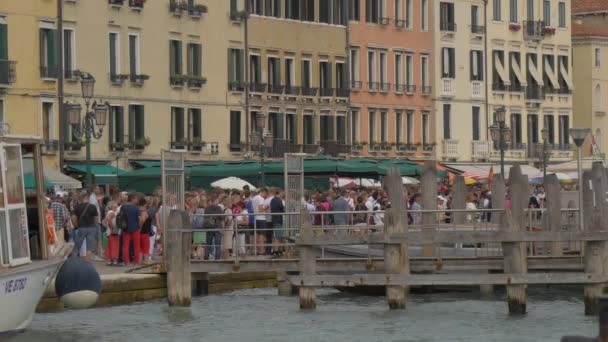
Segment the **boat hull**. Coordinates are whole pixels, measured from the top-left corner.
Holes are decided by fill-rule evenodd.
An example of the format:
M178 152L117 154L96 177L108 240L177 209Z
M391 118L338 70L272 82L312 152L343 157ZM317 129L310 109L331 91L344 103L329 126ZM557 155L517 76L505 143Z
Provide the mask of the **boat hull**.
M0 313L0 335L3 335L20 332L27 328L31 322L37 306L49 284L59 270L65 259L56 259L58 260L40 261L36 261L31 264L23 266L13 269L9 269L0 271Z

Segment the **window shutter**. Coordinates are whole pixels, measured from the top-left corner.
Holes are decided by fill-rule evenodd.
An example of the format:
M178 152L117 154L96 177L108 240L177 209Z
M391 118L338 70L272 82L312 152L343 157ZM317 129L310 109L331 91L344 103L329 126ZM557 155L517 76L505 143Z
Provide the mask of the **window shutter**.
M68 30L64 30L63 34L64 39L63 40L64 56L63 54L64 62L64 71L65 75L68 75L72 68L72 36L72 32Z
M175 48L175 43L174 41L170 41L170 50L169 48L170 54L170 76L172 76L176 75L176 67Z
M366 0L366 22L371 22L372 20L372 0Z
M329 62L327 64L327 84L329 89L333 88L332 81L332 64L333 63Z
M272 11L271 2L274 0L266 0L265 3L265 15L268 16L272 16ZM264 1L262 0L257 0L260 1Z
M136 36L129 36L129 53L130 69L130 73L131 75L135 75L137 74L137 70L136 49Z
M449 104L444 104L443 107L443 135L444 139L451 139L450 120L450 109L451 109Z
M138 116L139 121L140 121L138 125L139 131L139 138L145 138L145 122L144 107L143 105L139 105L138 108Z
M477 60L478 74L478 78L479 80L483 80L484 78L484 57L480 50L477 53Z
M182 45L181 41L178 41L176 45L177 45L176 62L175 60L176 66L176 71L179 75L183 74L183 60L182 49Z
M111 105L109 112L109 120L108 134L109 132L108 139L108 140L110 147L115 140L115 139L114 135L116 126L117 126L117 122L116 124L118 114L117 112L117 108L112 106Z
M48 53L47 58L48 58L47 62L49 68L56 68L57 66L57 61L56 40L56 34L57 34L56 30L48 30L48 38L47 42L48 46Z
M449 54L450 70L449 68L451 78L455 78L456 77L455 72L456 72L455 65L455 49L451 48L449 50Z
M474 50L470 51L470 80L475 80L475 76L476 72L475 68L476 66L476 54Z
M136 132L135 125L136 120L135 119L135 106L131 105L129 107L129 142L131 143L135 142L136 138L135 136Z
M47 61L45 57L45 51L46 47L45 44L46 31L44 29L40 29L39 32L39 41L40 45L39 49L40 59L40 67L46 67L47 65Z
M116 43L115 45L116 39L116 35L111 33L109 35L109 41L110 47L109 45L110 57L110 75L114 75L118 74L117 70L116 69L117 65L116 64Z
M202 76L202 45L200 44L195 44L194 46L195 50L194 57L194 71L196 76Z
M0 60L8 60L8 44L7 25L5 24L0 24Z
M117 127L116 131L118 135L116 138L116 142L124 143L124 111L123 107L118 107L117 110L117 116L116 123Z
M227 53L228 59L228 78L229 82L233 82L236 80L235 73L236 69L235 60L237 56L236 51L235 49L228 49L228 55Z

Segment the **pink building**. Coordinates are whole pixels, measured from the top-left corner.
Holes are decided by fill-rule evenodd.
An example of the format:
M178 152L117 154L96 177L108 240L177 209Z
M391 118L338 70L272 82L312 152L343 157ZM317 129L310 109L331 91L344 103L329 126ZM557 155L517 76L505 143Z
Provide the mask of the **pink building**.
M351 109L349 127L349 136L354 150L363 155L380 157L397 156L416 158L432 157L434 153L432 89L431 90L432 70L432 27L431 18L432 0L351 0L349 11L350 18L349 25L351 100Z

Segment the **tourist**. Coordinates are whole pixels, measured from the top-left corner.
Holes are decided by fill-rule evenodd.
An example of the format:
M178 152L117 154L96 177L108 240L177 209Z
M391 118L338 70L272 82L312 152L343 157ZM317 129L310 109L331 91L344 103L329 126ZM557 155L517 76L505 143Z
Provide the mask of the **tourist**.
M346 213L352 210L348 200L347 193L345 189L339 189L339 197L334 201L333 206L333 210L337 212L344 212L344 213L335 213L333 216L335 226L340 226L337 232L338 236L344 236L347 232L346 228L349 223L350 219L349 220L350 215Z
M60 232L58 238L59 239L64 239L67 243L69 240L67 231L70 218L70 213L66 207L63 203L63 199L61 195L56 195L50 205L50 208L53 212L53 217L56 231Z
M80 203L75 207L71 218L76 232L74 240L75 242L74 250L77 254L81 249L84 242L86 250L85 258L88 262L92 260L92 253L94 249L98 226L99 216L97 208L89 203L89 197L86 192L83 192L79 199Z
M249 227L249 213L243 201L239 201L236 206L238 213L236 216L236 221L238 233L235 239L237 247L235 249L239 254L243 255L247 253L247 238L250 232Z
M141 224L140 233L141 257L142 263L147 263L151 260L150 257L150 237L153 236L152 227L152 217L149 216L147 211L148 207L146 199L144 197L140 197L139 203L139 207L141 214L143 218L143 223Z
M257 253L265 254L266 250L265 245L264 247L265 241L266 215L264 214L267 209L265 205L265 198L268 197L268 191L266 188L262 188L258 194L253 198L252 203L253 211L255 215L254 231L256 235L257 240L262 246L258 248Z
M148 211L148 215L152 220L152 228L150 236L150 245L148 255L149 253L149 257L150 262L155 250L155 246L156 242L159 238L162 233L160 229L160 214L159 210L160 204L160 198L156 196L152 196L149 205Z
M419 193L415 193L411 199L410 200L410 210L411 220L413 225L421 225L422 223L422 195Z
M209 199L208 205L205 209L204 214L204 227L206 231L206 239L208 250L205 251L207 255L208 260L221 260L221 250L222 232L224 225L224 218L223 216L224 210L220 204L217 194L211 193Z
M125 215L126 225L126 229L121 232L123 245L122 248L122 258L125 265L130 266L132 262L138 266L141 253L140 228L146 217L142 213L139 206L139 199L133 192L127 195L127 202L121 205L120 212ZM130 254L129 252L131 243L133 243L133 260L130 259Z
M286 238L285 230L283 228L283 213L285 212L285 208L283 199L284 193L279 189L275 189L275 196L271 198L270 205L271 220L272 226L273 240L274 251L273 249L272 254L276 256L283 254L280 250L280 244L284 238Z
M201 260L207 255L206 250L211 246L207 246L207 235L204 229L204 217L205 209L207 206L207 197L201 197L199 201L198 207L195 212L193 216L192 225L194 231L193 234L193 258Z
M224 218L223 219L222 235L221 242L221 259L229 259L233 250L233 239L234 235L233 226L234 223L232 209L232 201L230 197L224 197L222 202Z
M465 207L466 210L471 211L475 211L478 209L475 203L475 194L473 193L469 193L466 198ZM474 212L476 213L467 213L466 216L466 222L468 223L472 223L477 221L476 217L478 213Z
M110 261L106 264L109 266L117 266L118 264L120 240L120 231L116 224L116 217L118 206L116 202L110 201L107 206L107 213L102 223L106 227L106 231L108 242L105 251L105 257Z

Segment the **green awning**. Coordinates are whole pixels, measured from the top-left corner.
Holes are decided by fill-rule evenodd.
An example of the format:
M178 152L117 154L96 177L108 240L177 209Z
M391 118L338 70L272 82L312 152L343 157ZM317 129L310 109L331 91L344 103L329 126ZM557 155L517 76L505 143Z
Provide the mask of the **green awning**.
M24 186L27 192L28 191L35 191L36 182L33 174L24 174ZM44 182L43 188L46 189L53 188L55 184L45 179Z
M337 174L341 176L359 176L376 177L378 174L378 168L379 164L377 161L363 158L356 159L347 159L337 162Z
M113 166L111 165L105 164L103 165L91 165L91 172L94 177L94 182L99 185L116 184L119 182L117 176L124 175L127 171ZM71 171L86 174L87 166L82 164L69 164L65 167Z

